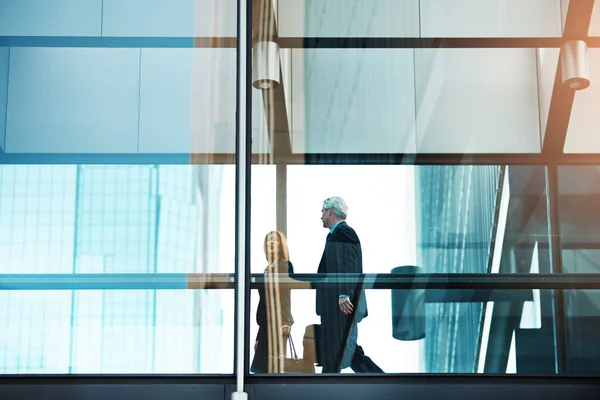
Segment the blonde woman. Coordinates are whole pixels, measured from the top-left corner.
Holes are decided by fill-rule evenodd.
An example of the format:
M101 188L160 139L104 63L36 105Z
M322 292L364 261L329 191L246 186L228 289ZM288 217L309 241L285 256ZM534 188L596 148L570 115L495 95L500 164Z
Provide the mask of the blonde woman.
M293 267L289 259L289 253L286 239L284 233L277 231L271 231L266 236L264 242L264 251L268 264L264 271L265 281L264 287L258 289L260 298L257 310L256 319L259 328L254 347L255 353L250 370L255 373L283 373L283 360L285 353L287 339L294 321L291 313L290 290L280 287L279 282L280 274L288 275L293 272Z

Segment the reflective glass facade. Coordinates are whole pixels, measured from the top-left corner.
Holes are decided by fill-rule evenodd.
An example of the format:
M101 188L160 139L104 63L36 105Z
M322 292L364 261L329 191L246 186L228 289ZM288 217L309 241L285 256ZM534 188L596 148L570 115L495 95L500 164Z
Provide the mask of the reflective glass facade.
M0 375L217 375L264 379L284 373L320 376L341 373L401 374L554 375L599 373L600 284L598 195L600 187L596 68L600 62L599 11L594 1L532 0L248 0L0 0L0 322ZM312 325L326 326L332 309L319 309L318 300L340 286L353 289L332 296L333 309L368 299L368 318L352 320L342 335L354 352L357 344L381 370L363 371L340 353L336 373L310 354ZM343 218L360 240L360 269L326 266L331 224L323 200L340 195L350 206ZM591 85L584 89L566 84L569 62L584 65ZM289 247L273 261L268 248L269 232L279 231ZM286 329L290 329L299 358L307 360L301 372L283 366L294 362ZM586 50L578 56L564 50L568 41L583 40ZM264 356L272 369L250 371L254 359Z
M77 290L1 291L6 306L2 312L6 325L2 337L4 344L2 368L4 373L165 373L232 372L231 359L220 364L200 362L216 351L227 352L228 344L224 316L233 314L233 307L227 305L233 295L230 291L202 293L180 290L111 290L121 274L205 273L219 271L218 254L206 240L208 233L204 205L221 198L210 198L209 189L221 196L223 166L123 165L6 165L2 167L2 203L5 207L2 216L3 274L32 274L42 281L53 274L93 274L106 277L105 290ZM199 344L210 337L219 338L204 349ZM210 233L218 233L219 220L214 220Z

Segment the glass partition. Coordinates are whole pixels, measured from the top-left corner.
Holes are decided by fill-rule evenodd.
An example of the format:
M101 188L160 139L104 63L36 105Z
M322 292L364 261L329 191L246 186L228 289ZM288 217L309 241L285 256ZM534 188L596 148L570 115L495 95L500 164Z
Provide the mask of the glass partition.
M485 1L463 0L385 0L374 2L362 0L327 0L323 1L301 0L279 0L278 15L281 36L288 37L376 37L383 38L406 37L558 37L562 35L560 0L532 0L525 3L515 0L489 0Z
M0 119L0 259L1 317L7 327L0 335L0 373L11 374L233 374L234 359L235 168L233 164L235 149L237 4L235 0L117 1L106 0L8 1L0 3Z
M582 91L575 94L571 116L569 120L568 130L564 148L564 153L596 153L600 151L600 141L596 134L590 134L599 123L596 107L600 98L600 92L597 86L590 85L589 90ZM590 81L596 81L600 77L597 66L600 65L600 49L592 48L588 50L588 59L590 70ZM594 9L598 8L595 5Z
M596 263L600 249L600 216L596 207L600 193L600 168L596 166L561 166L559 170L559 191L558 204L560 220L560 239L563 262L563 272L570 273L577 273L596 274L600 272L600 264Z
M314 357L313 326L325 327L318 292L355 272L367 274L357 278L368 302L368 317L357 324L358 344L378 367L363 369L364 365L341 364L340 372L400 373L555 373L554 292L525 284L532 276L554 272L549 251L546 168L541 166L469 165L455 166L433 165L289 165L272 167L278 178L266 181L262 172L256 175L252 190L268 191L269 182L278 185L268 201L253 205L253 218L264 228L264 232L251 231L253 260L269 253L269 231L280 229L285 240L284 259L291 263L270 260L253 269L250 316L249 359L252 373L332 373L322 365L289 361L295 356ZM324 199L340 195L348 205L345 221L359 237L361 271L325 271L322 263L327 263L331 224L327 223ZM441 281L450 284L461 276L469 283L477 276L479 286L471 288L444 289L444 285L426 288ZM421 290L410 284L403 290L392 289L398 275L420 280ZM505 287L498 287L495 282L508 276L516 277ZM283 333L290 325L295 354ZM264 225L265 215L271 215L272 227ZM351 263L351 257L344 253L344 263ZM535 341L540 341L540 347L532 348ZM545 363L536 365L538 357Z
M26 290L0 291L3 306L0 315L5 324L1 337L2 349L0 360L0 374L189 374L193 373L214 374L231 374L233 354L231 350L233 311L228 305L233 302L233 290L111 290L111 280L121 281L115 274L104 274L101 278L107 290ZM214 307L214 311L208 310L207 305Z
M242 2L235 0L0 0L0 318L7 326L0 335L0 374L227 374L231 379L236 361L234 334L244 335L248 376L275 373L333 374L338 373L595 374L598 273L598 154L595 71L600 55L596 38L598 10L592 3L561 0L257 0ZM587 40L592 85L583 92L560 86L560 45L572 36ZM244 326L236 326L236 280L242 268L249 272ZM245 135L248 174L239 174L241 135ZM246 21L238 26L239 6L252 6ZM248 76L236 70L237 62L246 62ZM243 242L245 265L236 265L240 249ZM250 216L241 224L240 200ZM249 92L245 99L238 98L240 84ZM295 354L286 339L291 331Z
M599 337L600 317L600 290L569 290L564 293L565 301L566 333L567 337L567 369L570 374L598 374L600 371L600 367L597 360L600 355Z
M416 127L416 153L537 153L541 151L539 111L540 93L538 88L535 49L495 49L415 49Z
M597 4L594 4L594 5L591 17L590 25L588 33L591 36L600 36L600 9Z
M2 318L6 327L0 335L3 351L0 361L0 371L7 374L174 373L233 373L233 290L186 290L193 274L234 273L233 210L234 167L214 165L5 165L0 167L0 235Z
M374 165L294 165L287 168L287 215L288 241L296 272L315 273L318 266L327 232L319 218L323 200L335 194L345 198L349 208L347 221L356 231L361 241L363 256L363 269L365 273L390 273L393 268L403 265L420 265L428 273L509 273L552 272L547 260L541 271L532 269L533 248L537 245L541 253L547 254L548 248L546 198L546 173L544 167L510 166L427 166Z
M546 1L542 0L529 1L524 3L517 0L497 0L485 1L463 0L419 0L421 28L421 36L426 37L556 37L562 35L561 16L561 5L559 0Z
M540 153L541 147L540 115L539 105L545 101L545 92L538 89L537 49L416 49L390 48L352 49L340 48L336 49L296 49L292 50L291 75L291 145L294 153L443 153ZM556 70L556 62L549 67ZM547 78L539 83L546 84Z
M236 0L129 0L124 2L116 0L56 0L49 2L42 0L3 0L0 16L0 36L48 36L99 37L103 36L114 37L214 37L225 36L236 37Z
M378 289L365 290L370 315L358 324L358 343L360 350L341 364L340 373L398 374L403 373L520 374L555 374L555 324L553 312L553 291L536 289L426 289L427 285L435 286L440 281L435 277L415 283L405 279L401 287L392 279L366 277L361 283L377 282ZM280 358L268 356L269 369L260 369L260 349L250 357L253 373L324 374L324 352L331 343L321 348L316 347L314 329L320 329L316 335L321 341L328 336L324 333L325 327L314 318L314 304L305 301L302 292L307 292L306 279L303 275L292 275L291 279L282 275L279 282L282 288L291 287L291 313L293 321L289 337L276 330L270 335L250 336L250 346L259 346L262 339L273 346L280 340ZM266 275L264 279L257 277L255 288L266 290L272 283ZM378 369L368 369L359 359L368 356L368 363L377 365ZM325 284L335 285L335 278L331 278ZM453 284L452 279L448 279L445 284ZM395 286L404 288L390 289Z

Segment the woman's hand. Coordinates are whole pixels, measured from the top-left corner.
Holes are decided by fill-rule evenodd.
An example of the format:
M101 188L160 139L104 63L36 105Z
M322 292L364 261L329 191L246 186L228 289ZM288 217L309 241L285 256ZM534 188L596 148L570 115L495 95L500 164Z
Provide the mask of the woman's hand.
M256 352L258 345L259 342L257 341L259 340L255 341L254 347L254 351Z
M282 335L287 336L290 334L291 328L289 325L285 325L281 326L281 331Z

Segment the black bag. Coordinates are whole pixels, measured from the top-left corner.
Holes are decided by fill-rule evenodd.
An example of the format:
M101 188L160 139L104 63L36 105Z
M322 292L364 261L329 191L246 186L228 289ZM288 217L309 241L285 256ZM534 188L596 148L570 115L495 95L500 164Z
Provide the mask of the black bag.
M313 361L309 359L303 358L298 358L291 334L288 337L288 341L292 358L284 358L284 373L302 373L315 374L315 366Z

